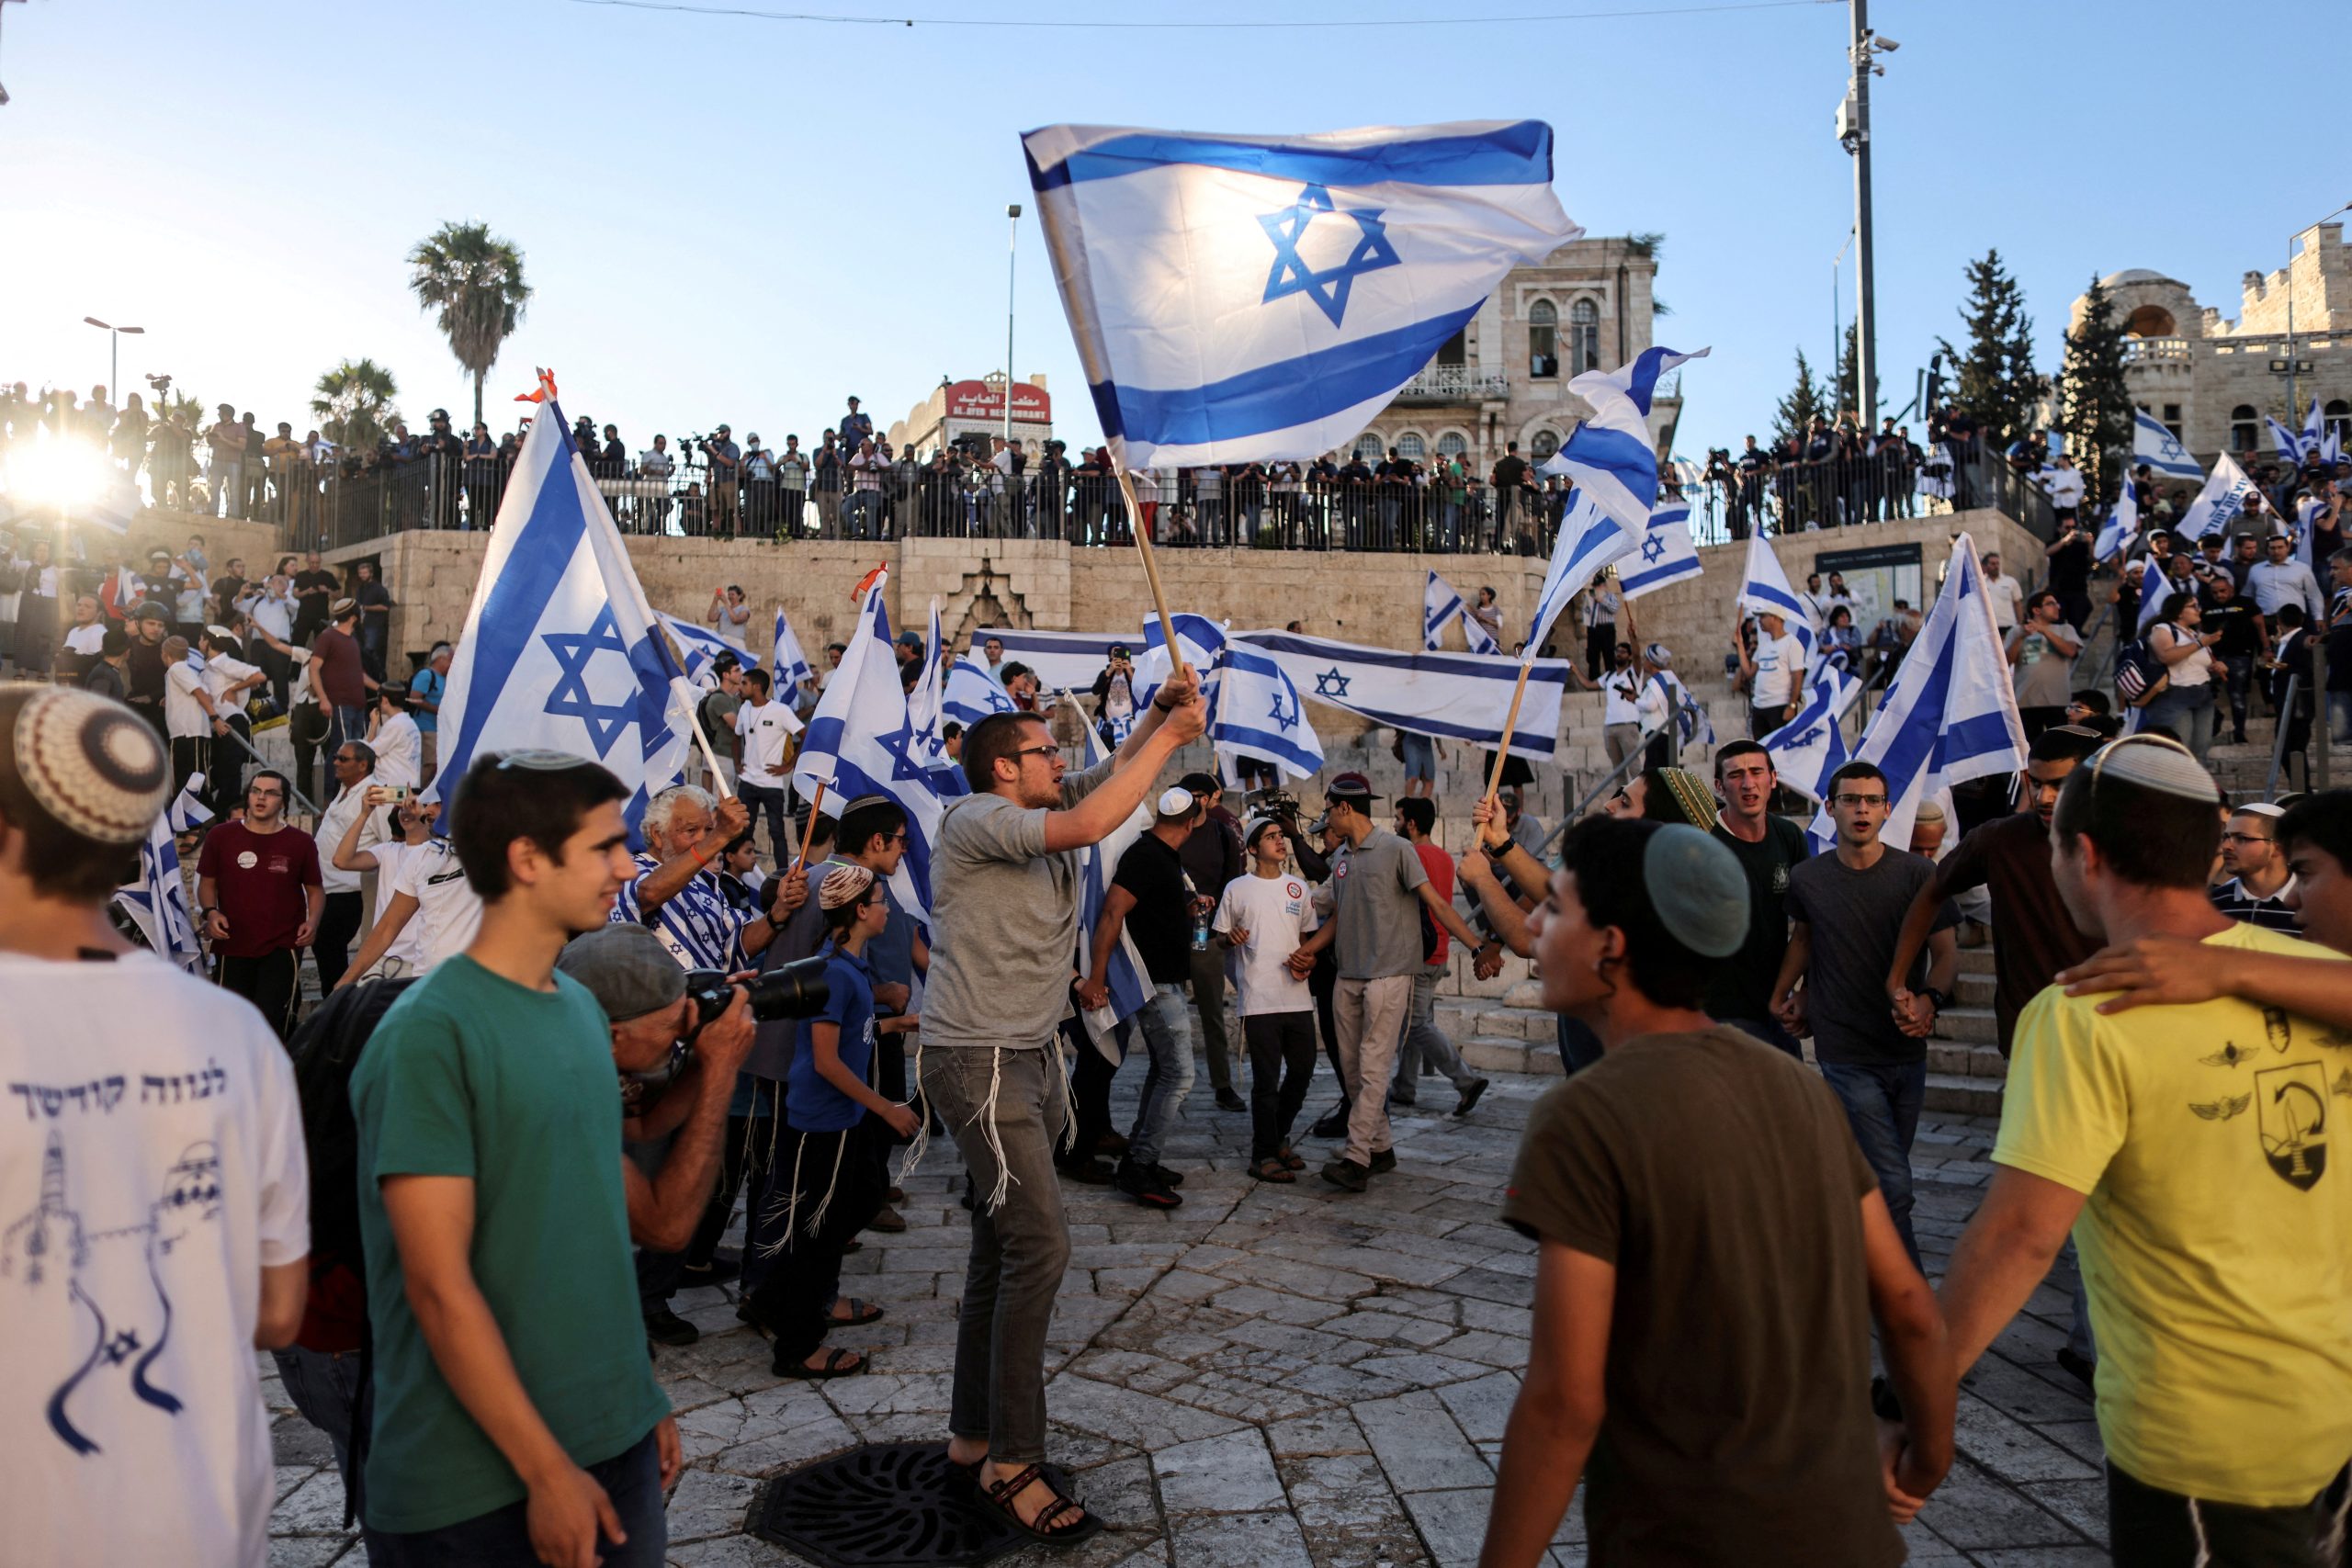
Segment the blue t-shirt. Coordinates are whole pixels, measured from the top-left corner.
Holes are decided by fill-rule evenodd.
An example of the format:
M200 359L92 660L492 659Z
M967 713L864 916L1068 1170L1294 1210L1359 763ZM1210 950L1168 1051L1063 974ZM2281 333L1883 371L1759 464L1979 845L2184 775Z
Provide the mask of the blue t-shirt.
M445 700L447 683L445 675L428 667L416 673L410 682L412 694L438 705ZM413 716L420 732L433 735L437 729L437 712L419 709Z
M829 996L824 1011L800 1022L787 1077L786 1109L788 1125L799 1132L834 1132L854 1127L866 1113L865 1108L822 1077L816 1067L814 1025L827 1021L838 1026L838 1054L844 1066L862 1081L869 1078L875 1037L875 1017L871 974L863 959L830 945L825 951Z

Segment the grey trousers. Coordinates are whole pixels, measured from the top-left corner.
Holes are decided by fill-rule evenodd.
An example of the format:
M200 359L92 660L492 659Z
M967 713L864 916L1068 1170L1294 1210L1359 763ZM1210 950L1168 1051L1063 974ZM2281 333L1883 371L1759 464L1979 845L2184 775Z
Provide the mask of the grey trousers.
M996 1463L1018 1467L1046 1459L1045 1349L1055 1298L1069 1262L1069 1242L1052 1154L1070 1108L1057 1038L1049 1035L1036 1050L955 1047L927 1040L922 1061L922 1085L931 1105L950 1131L971 1175L976 1200L967 1274L960 1303L949 1430L955 1437L985 1440ZM1004 1187L1001 1202L991 1202L1001 1176Z
M1190 953L1192 994L1200 1018L1211 1086L1219 1094L1232 1091L1231 1058L1224 1018L1224 1003L1226 991L1225 952L1214 942L1206 949Z
M1404 1039L1398 1055L1392 1098L1407 1105L1417 1101L1419 1069L1425 1063L1445 1077L1460 1091L1480 1077L1466 1066L1450 1037L1434 1023L1434 1007L1440 980L1449 973L1449 963L1427 964L1414 976Z

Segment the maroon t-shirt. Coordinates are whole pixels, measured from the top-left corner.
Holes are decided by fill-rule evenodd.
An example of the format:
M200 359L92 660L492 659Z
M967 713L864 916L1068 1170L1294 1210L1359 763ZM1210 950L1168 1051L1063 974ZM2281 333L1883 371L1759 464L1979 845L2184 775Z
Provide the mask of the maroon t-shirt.
M331 626L318 631L311 645L311 656L322 664L320 683L330 704L335 706L365 707L367 701L364 669L358 645L354 637Z
M213 944L215 956L256 957L295 946L295 936L307 916L306 888L322 885L316 844L309 834L290 827L262 835L233 820L213 828L204 840L198 862L198 876L215 881L219 908L229 924L229 937Z

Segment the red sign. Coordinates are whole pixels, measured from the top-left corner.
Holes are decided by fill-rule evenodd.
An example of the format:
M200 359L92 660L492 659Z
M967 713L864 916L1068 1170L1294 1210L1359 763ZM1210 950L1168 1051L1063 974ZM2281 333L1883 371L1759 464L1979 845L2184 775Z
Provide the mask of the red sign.
M1002 385L993 385L978 380L965 380L951 384L944 391L944 418L1002 421L1005 413L1005 396ZM1046 389L1023 381L1013 385L1012 418L1018 423L1050 423L1050 400Z

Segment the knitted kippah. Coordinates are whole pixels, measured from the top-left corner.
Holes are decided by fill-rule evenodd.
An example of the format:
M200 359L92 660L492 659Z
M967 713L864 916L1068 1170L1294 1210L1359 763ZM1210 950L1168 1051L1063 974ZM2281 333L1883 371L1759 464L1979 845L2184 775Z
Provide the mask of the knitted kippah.
M1672 795L1679 811L1691 826L1702 831L1712 829L1719 818L1719 807L1710 786L1702 776L1690 770L1676 767L1657 770Z
M9 738L9 761L17 782L35 806L70 831L104 845L129 845L142 841L172 795L172 773L168 756L153 728L123 704L71 687L36 691L18 709Z
M1644 881L1653 907L1668 934L1702 957L1722 958L1736 953L1746 939L1750 920L1750 894L1737 859L1729 849L1698 828L1668 824L1651 835L1644 852Z
M872 869L857 865L837 865L829 873L819 886L819 900L821 909L831 910L855 902L863 897L875 879Z

